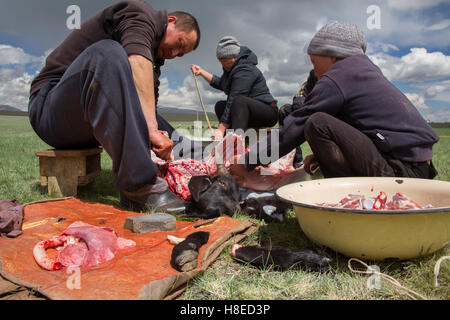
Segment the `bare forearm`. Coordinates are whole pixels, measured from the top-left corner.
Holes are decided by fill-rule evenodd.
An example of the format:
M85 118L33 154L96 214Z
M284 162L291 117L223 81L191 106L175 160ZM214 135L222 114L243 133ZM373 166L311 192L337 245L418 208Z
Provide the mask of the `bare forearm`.
M213 77L214 76L210 73L204 70L203 71L201 74L202 77L206 80L208 84L210 84Z
M230 126L230 124L224 123L221 122L219 125L218 130L219 130L223 133L225 133L226 129L228 129Z
M156 118L155 91L154 86L153 67L153 63L149 60L139 55L130 55L129 59L133 75L133 77L141 105L142 111L146 121L149 132L156 130L158 130L158 126Z

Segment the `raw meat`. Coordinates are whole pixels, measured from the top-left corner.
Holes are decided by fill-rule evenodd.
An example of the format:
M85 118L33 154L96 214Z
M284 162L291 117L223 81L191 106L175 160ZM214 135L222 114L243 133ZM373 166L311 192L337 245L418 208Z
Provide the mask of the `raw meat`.
M412 200L409 199L401 193L397 193L393 196L392 201L387 201L387 197L385 192L380 192L378 196L374 198L362 195L348 194L345 198L341 199L339 203L317 203L318 206L334 208L339 208L365 210L405 210L424 209L431 208L434 206L430 205L423 207Z
M72 266L79 267L91 267L108 261L114 258L116 252L127 248L132 248L137 244L133 241L118 237L115 231L109 228L102 227L98 227L78 221L73 223L64 231L59 235L39 242L33 249L33 254L36 261L41 267L47 270L58 270L64 267L68 267ZM55 259L48 257L45 250L56 247L58 253Z
M215 147L209 155L202 161L191 159L172 160L166 161L160 159L152 152L152 159L157 165L159 170L158 175L167 181L171 191L187 201L191 200L188 184L192 176L201 175L208 175L212 176L216 175L218 171L216 161L220 164L224 164L228 170L233 163L235 156L243 154L248 151L244 148L244 143L241 136L229 132ZM246 188L259 191L273 190L304 172L303 168L294 169L293 165L293 161L295 154L295 149L292 152L275 162L264 167L259 167L249 174L248 178L244 180L234 176L239 186Z

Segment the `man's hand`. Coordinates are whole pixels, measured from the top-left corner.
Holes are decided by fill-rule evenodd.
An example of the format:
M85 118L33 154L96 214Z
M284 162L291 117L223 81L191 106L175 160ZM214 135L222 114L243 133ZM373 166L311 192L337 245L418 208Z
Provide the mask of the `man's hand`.
M212 139L215 140L220 140L222 139L224 135L222 131L218 129L216 130L215 130L212 136Z
M316 160L313 154L306 156L303 162L304 166L304 170L310 175L313 175L314 173L313 171L317 169L319 167L319 163Z
M193 64L191 66L191 70L194 75L196 76L201 75L203 70L200 66Z
M239 180L244 180L248 178L249 172L244 165L245 164L240 164L240 160L244 155L238 156L240 155L235 155L233 159L233 163L230 168L229 171L231 175Z
M160 158L164 160L171 160L173 142L158 130L158 125L156 117L155 93L153 71L153 63L145 57L138 55L130 55L129 59L135 85L139 98L142 110L147 124L151 146L152 151Z
M191 65L191 70L194 75L197 76L201 76L206 80L208 84L210 84L213 77L213 75L205 70L199 66L194 64Z
M236 177L240 180L241 179L245 180L248 177L249 173L243 164L232 164L229 170L230 174L234 177Z
M153 150L157 156L163 160L171 160L172 155L173 141L163 134L158 130L152 130L150 133L150 139L152 152Z
M219 127L218 128L214 133L212 137L215 140L219 140L223 138L225 134L226 130L227 129L231 126L230 125L226 123L219 123Z

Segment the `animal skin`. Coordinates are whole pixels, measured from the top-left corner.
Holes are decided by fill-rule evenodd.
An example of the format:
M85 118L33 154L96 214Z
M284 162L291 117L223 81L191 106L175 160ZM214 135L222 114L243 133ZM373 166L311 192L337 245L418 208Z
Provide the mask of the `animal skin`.
M281 201L274 195L255 198L250 198L240 201L239 187L234 179L226 172L213 177L205 175L197 176L192 177L189 183L189 189L192 197L191 202L186 205L186 215L193 217L197 217L207 219L218 217L222 214L232 216L236 210L240 210L250 216L263 220L268 223L273 222L281 222L287 209L291 206Z
M252 217L254 217L263 220L267 223L274 222L282 222L287 209L291 207L291 205L287 203L281 201L274 195L269 196L257 197L252 198L248 198L243 201L241 201L240 206L241 211Z
M304 250L297 252L292 251L286 248L275 249L271 249L255 246L244 246L236 244L232 247L231 256L235 259L247 263L259 268L264 268L266 269L270 267L275 269L284 270L295 268L307 269L315 271L328 271L331 259L320 255L311 250Z

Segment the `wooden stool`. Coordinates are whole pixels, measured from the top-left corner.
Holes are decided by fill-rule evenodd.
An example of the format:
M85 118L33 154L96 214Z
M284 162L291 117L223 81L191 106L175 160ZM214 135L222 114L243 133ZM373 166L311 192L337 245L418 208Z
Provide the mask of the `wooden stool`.
M65 196L77 196L77 186L85 186L93 182L101 173L101 156L102 148L91 148L93 149L71 150L55 150L55 149L36 151L35 155L39 157L40 173L40 178L41 186L48 186L48 191L49 195L60 197Z

